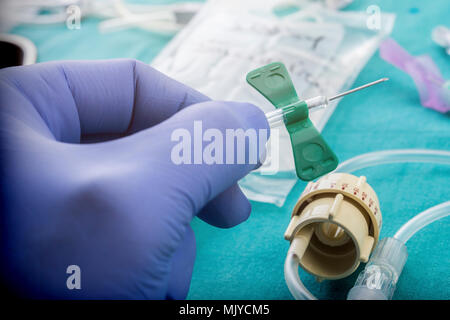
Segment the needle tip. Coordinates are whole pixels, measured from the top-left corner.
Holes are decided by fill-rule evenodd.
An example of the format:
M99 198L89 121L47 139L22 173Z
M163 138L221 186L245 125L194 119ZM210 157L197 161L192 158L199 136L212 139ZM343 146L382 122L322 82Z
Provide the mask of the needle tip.
M385 77L372 82L371 82L361 86L347 91L334 96L328 99L330 101L337 99L349 94L366 88L382 82L389 80L389 78Z

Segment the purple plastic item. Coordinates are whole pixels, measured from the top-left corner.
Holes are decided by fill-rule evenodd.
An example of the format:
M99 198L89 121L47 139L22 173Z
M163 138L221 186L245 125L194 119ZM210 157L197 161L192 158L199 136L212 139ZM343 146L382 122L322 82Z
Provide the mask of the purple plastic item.
M443 113L450 111L449 87L448 82L445 81L436 65L428 55L424 55L416 57L412 56L395 41L389 38L382 42L380 46L380 56L385 60L405 72L411 76L419 92L421 103L424 107L430 108Z

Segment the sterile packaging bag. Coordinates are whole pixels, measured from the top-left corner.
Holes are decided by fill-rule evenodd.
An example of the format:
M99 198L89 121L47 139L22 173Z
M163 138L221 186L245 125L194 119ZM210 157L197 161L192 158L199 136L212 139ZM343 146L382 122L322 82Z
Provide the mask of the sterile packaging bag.
M155 59L151 64L158 70L196 89L215 100L229 100L250 102L260 107L265 112L274 110L274 106L246 83L246 74L251 70L276 61L283 62L288 69L300 98L304 99L320 95L331 96L341 91L349 89L357 75L378 47L381 40L391 32L396 17L392 14L379 14L379 24L375 23L373 28L368 27L367 19L374 19L365 12L343 12L330 10L318 5L308 5L293 13L281 16L275 12L284 1L238 0L209 0L193 19L168 45ZM297 181L290 139L284 126L277 134L272 134L268 145L268 161L277 170L265 170L266 164L240 181L240 186L249 199L282 206L288 194ZM333 101L328 107L310 114L311 119L319 131L321 131L338 103Z

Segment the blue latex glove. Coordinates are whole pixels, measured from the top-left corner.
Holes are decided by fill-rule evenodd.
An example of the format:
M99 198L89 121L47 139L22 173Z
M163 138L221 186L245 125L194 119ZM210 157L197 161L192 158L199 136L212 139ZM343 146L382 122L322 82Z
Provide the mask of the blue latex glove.
M247 219L252 207L235 182L255 168L256 164L210 165L176 165L171 160L171 151L176 142L171 141L171 133L178 128L185 128L192 133L194 120L202 120L203 129L216 128L225 134L225 129L269 129L263 113L252 104L211 101L203 95L163 75L145 64L129 60L95 62L60 62L5 69L0 72L1 206L1 272L3 281L24 296L52 298L185 298L188 292L195 256L195 238L189 223L195 215L217 227L231 227ZM81 290L69 290L66 285L68 265L78 265L81 270ZM103 140L96 143L82 143L93 140Z

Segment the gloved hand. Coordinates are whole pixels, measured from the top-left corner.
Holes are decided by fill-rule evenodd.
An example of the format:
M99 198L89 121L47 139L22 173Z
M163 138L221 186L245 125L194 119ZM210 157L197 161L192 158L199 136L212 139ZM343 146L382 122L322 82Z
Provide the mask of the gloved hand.
M196 215L214 226L231 227L247 219L252 207L235 182L258 165L249 161L249 148L246 144L247 160L245 164L175 164L173 158L174 146L180 143L173 134L176 129L184 128L194 137L194 120L202 120L203 134L209 128L215 128L225 137L225 129L256 129L258 134L269 128L264 115L256 106L244 103L210 101L207 97L163 75L145 64L129 60L95 62L60 62L5 69L0 72L1 236L1 273L3 281L23 295L42 298L183 298L187 295L195 257L195 238L189 222ZM70 275L66 273L68 265L78 265L81 271L81 289L69 290L65 283ZM203 147L212 142L203 141ZM195 151L192 145L192 159Z

